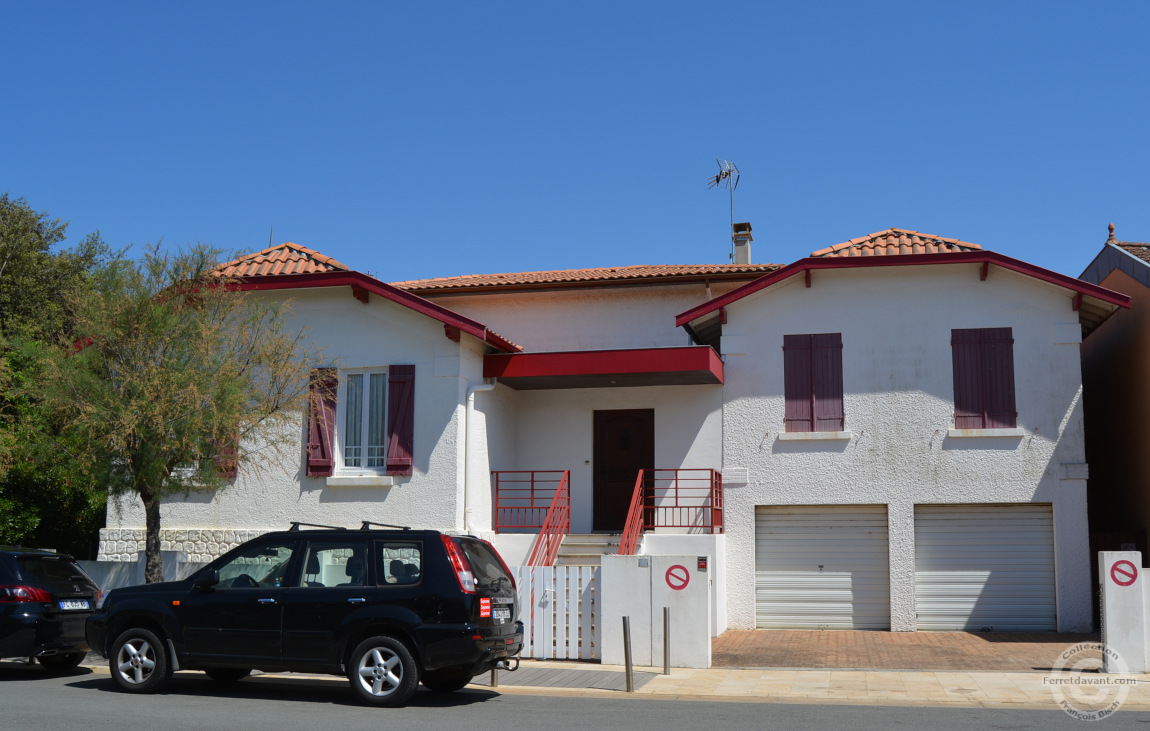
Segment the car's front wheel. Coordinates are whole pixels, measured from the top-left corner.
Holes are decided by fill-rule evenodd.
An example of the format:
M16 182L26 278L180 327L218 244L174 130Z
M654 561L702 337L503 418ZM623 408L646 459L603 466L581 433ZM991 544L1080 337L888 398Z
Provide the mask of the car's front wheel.
M66 672L75 668L82 662L86 655L83 651L73 653L60 653L53 655L38 657L37 660L47 671L54 673L61 673Z
M392 636L376 636L361 642L352 653L348 676L354 692L366 704L381 706L396 706L407 702L414 693L419 682L419 670L411 652L404 642Z
M155 632L145 628L133 627L121 632L113 644L110 659L110 669L113 680L123 690L134 693L151 693L160 690L170 679L172 672L171 662L165 645Z

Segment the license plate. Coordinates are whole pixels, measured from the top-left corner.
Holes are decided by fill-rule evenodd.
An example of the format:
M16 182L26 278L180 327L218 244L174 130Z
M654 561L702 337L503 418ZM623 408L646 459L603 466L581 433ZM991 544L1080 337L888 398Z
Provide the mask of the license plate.
M511 619L511 609L493 608L492 611L492 617L496 619Z
M62 610L86 610L90 608L88 600L61 600L58 607Z

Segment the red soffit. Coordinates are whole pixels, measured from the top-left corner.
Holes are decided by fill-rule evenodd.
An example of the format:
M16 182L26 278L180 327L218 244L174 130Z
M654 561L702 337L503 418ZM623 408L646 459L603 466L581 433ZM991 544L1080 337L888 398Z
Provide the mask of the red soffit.
M718 385L723 383L723 364L717 353L707 345L661 348L498 354L488 354L484 360L484 378L498 378L501 383L520 390L671 385Z

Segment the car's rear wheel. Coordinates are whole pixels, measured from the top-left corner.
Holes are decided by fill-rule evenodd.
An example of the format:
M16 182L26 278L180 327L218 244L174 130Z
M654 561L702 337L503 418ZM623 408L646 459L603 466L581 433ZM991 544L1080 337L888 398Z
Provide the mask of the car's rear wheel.
M160 690L171 677L172 669L168 652L162 640L151 630L133 626L121 632L113 644L110 659L110 669L113 680L123 690L134 693L151 693Z
M419 670L411 652L404 642L392 636L376 636L361 642L352 653L348 676L354 692L366 704L381 706L396 706L407 702L414 693L419 682Z
M66 672L75 668L82 662L86 655L84 652L76 652L72 653L60 653L53 655L38 657L37 660L48 672L59 673Z
M466 686L470 681L472 676L454 671L434 671L424 673L422 677L422 684L432 691L440 693L447 693L459 690Z
M250 675L252 669L236 668L207 668L204 671L208 677L216 681L223 682L236 682Z

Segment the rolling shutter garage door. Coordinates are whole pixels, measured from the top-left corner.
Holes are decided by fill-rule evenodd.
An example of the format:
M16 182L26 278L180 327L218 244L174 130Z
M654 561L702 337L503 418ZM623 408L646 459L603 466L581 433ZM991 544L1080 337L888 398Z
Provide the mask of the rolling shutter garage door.
M884 506L772 506L756 508L756 626L762 628L847 629L890 629L887 510Z
M1051 506L1047 504L975 505L915 506L916 596L917 627L921 630L970 630L1039 631L1056 629L1056 607L1054 545Z

